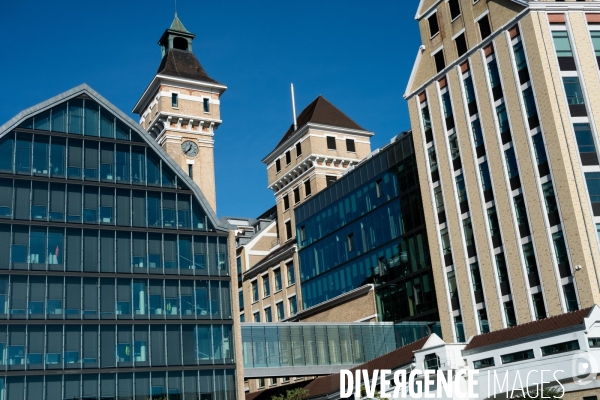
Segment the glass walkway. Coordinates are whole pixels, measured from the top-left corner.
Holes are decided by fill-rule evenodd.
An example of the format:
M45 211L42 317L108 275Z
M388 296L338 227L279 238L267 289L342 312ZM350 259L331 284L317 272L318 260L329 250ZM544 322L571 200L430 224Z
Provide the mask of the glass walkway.
M433 333L441 337L441 328L439 323L418 322L406 322L396 324L389 322L379 323L242 323L242 346L245 378L284 376L309 376L336 373L343 368L349 368L362 364Z

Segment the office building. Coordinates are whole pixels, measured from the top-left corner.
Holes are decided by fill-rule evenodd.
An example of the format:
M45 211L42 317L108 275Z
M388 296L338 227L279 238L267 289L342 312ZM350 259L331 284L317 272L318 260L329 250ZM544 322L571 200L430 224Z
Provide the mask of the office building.
M396 136L391 143L377 150L357 165L348 170L340 179L295 209L303 309L294 319L324 322L329 321L438 321L436 298L416 162L413 147L411 132Z
M229 225L221 224L200 189L147 132L88 86L82 85L26 110L0 127L0 399L135 399L158 398L235 400L236 396L236 363L231 295Z
M600 78L597 59L600 54L600 10L597 2L504 0L491 2L466 0L421 0L416 14L422 41L405 94L409 106L430 248L444 340L461 342L473 335L498 330L589 307L600 302L599 280L600 258L598 235L600 223L598 142Z

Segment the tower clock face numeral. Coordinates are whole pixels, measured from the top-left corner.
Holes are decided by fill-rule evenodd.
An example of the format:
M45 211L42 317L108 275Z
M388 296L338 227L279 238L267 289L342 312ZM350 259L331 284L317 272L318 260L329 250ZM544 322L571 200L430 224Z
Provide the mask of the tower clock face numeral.
M182 143L182 150L184 154L188 157L195 157L198 153L198 148L197 144L189 140Z

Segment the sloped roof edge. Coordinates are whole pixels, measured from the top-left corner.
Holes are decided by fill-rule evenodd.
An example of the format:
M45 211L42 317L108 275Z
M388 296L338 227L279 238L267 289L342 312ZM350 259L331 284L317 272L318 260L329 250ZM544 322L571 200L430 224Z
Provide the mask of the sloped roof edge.
M196 184L175 162L160 145L158 145L140 125L134 121L127 115L88 85L84 83L22 111L5 123L0 126L0 138L13 129L26 119L38 113L46 110L62 102L78 96L82 94L86 94L115 115L122 119L129 127L138 133L141 138L161 156L174 171L190 188L200 202L210 221L217 230L223 231L227 231L233 227L220 221L200 189Z

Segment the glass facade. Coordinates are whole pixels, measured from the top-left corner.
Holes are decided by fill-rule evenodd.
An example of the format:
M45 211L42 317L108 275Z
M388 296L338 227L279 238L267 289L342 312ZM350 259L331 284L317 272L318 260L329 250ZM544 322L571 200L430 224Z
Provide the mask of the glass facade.
M90 96L71 98L33 116L0 138L0 346L0 399L148 399L236 399L231 288L226 231L210 222L216 220L205 212L198 197L152 142L146 142L141 128L132 127Z
M303 308L311 307L368 283L375 283L380 321L396 321L409 318L437 320L437 308L416 165L412 144L412 134L404 136L353 170L335 184L295 209L296 225L303 235L297 234L298 240Z

